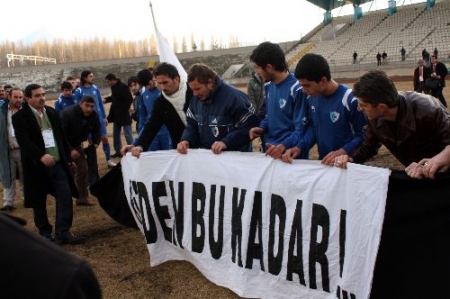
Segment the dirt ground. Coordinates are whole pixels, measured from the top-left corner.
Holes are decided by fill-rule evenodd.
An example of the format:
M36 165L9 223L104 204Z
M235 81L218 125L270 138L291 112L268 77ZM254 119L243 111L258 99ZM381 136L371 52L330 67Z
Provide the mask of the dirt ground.
M149 256L143 235L137 230L123 227L110 218L101 208L95 198L91 197L91 201L97 204L92 207L84 207L74 206L74 217L73 230L74 234L86 236L86 242L81 245L65 245L64 249L89 261L95 272L102 288L104 298L220 298L240 298L231 291L213 284L209 281L194 267L187 262L173 261L158 266L151 269L149 265ZM403 169L402 165L383 148L378 156L367 164L394 169ZM23 208L23 199L16 199L16 205L17 209L10 213L15 216L25 218L28 222L26 228L32 231L37 232L33 224L32 210ZM103 175L108 171L101 147L99 147L98 154L99 154L100 174ZM399 90L410 90L412 82L399 82L395 84ZM54 199L49 197L49 215L54 215ZM450 100L450 88L445 88L445 97ZM112 137L110 133L110 143L112 147ZM112 131L112 124L108 129ZM50 221L54 223L54 218ZM312 154L314 158L314 149Z

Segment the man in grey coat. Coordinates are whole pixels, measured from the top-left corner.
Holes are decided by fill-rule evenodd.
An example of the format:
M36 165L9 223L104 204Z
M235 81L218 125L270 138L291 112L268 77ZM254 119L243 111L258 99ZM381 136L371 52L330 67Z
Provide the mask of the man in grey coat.
M14 201L16 197L16 180L17 176L21 181L23 176L20 152L19 146L16 139L15 132L12 123L12 116L21 109L23 97L23 93L20 88L11 88L9 99L0 105L0 149L5 154L0 156L0 176L3 186L3 199L4 201L3 206L0 211L11 211L15 209L14 205Z

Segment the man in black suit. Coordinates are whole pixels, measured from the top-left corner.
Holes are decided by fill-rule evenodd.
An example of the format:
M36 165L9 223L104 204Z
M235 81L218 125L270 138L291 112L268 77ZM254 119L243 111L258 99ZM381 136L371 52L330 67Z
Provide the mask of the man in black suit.
M430 78L431 74L431 69L425 66L424 63L423 59L419 59L418 62L418 66L415 68L414 73L414 91L421 93L423 92L425 93L429 93L429 90L425 87L425 83L428 78Z
M442 63L438 61L438 59L436 55L432 55L431 58L431 78L433 78L439 80L440 85L436 88L431 90L431 94L435 97L439 99L442 104L447 108L447 104L445 99L443 95L443 89L446 85L445 82L445 78L448 73L447 67Z
M53 226L49 223L46 206L47 194L52 194L56 200L55 240L56 244L74 244L81 243L82 239L73 235L70 231L72 225L73 213L72 196L78 198L78 193L69 168L76 167L72 160L68 144L63 133L59 117L53 108L45 105L45 91L39 84L30 84L25 89L24 93L26 102L23 104L23 108L13 115L12 120L17 140L20 147L23 170L24 200L25 207L33 209L34 221L40 235L47 239L52 240Z
M107 84L111 87L111 98L112 102L109 115L108 116L108 121L113 121L113 142L115 153L110 157L121 157L120 151L122 147L121 134L122 126L124 133L126 142L129 145L133 143L132 127L131 129L132 120L130 112L130 108L133 101L132 95L128 86L125 84L112 73L106 75L105 79Z

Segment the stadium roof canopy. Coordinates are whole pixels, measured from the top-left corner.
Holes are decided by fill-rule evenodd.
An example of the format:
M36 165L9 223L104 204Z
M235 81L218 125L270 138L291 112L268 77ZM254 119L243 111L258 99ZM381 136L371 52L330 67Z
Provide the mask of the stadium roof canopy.
M358 5L370 2L370 0L349 0L351 1L345 0L306 0L309 2L327 11L330 11L338 7L340 7L346 4L354 3L352 4L357 5Z

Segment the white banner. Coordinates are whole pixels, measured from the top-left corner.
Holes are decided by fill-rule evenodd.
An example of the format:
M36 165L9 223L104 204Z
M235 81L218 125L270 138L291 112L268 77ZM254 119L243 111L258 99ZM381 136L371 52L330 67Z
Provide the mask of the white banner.
M208 279L217 284L229 288L242 297L277 298L369 298L384 214L390 170L352 164L346 170L322 165L317 161L302 160L289 164L274 160L261 154L228 152L216 155L207 150L190 150L186 156L173 151L146 152L138 159L128 155L122 161L125 191L132 211L148 245L152 266L171 260L186 260L195 265Z

